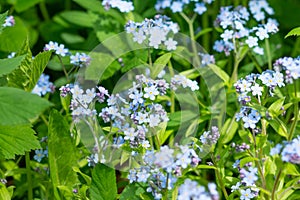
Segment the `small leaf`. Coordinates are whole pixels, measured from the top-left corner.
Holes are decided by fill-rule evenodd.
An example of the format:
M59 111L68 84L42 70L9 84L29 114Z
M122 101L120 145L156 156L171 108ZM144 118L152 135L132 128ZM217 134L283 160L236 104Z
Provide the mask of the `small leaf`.
M231 118L227 119L224 125L221 130L221 137L220 135L221 139L220 140L222 144L224 144L230 142L234 136L238 128L238 124L235 120L235 118Z
M144 193L145 193L144 189L137 185L133 184L128 184L130 185L127 185L123 191L120 196L120 200L140 200L139 196Z
M19 89L13 88L4 87L0 87L0 125L4 125L27 124L32 120L37 117L47 108L52 104L44 99L34 94L29 93Z
M22 12L30 8L31 7L32 7L42 1L43 0L25 0L27 1L21 0L16 0L15 8L17 12Z
M245 164L250 163L248 162L258 161L258 159L253 157L247 157L240 160L240 167L243 168Z
M153 68L151 68L151 76L152 78L156 78L158 74L162 71L170 60L172 55L171 53L167 53L163 55L158 58L154 63Z
M212 169L216 170L217 168L215 166L205 165L198 165L197 168L200 169Z
M85 12L81 11L65 11L61 13L58 15L68 22L72 24L73 24L84 27L93 27L93 24L89 14Z
M0 147L1 145L0 153L0 157L3 157L2 156L6 159L14 159L16 154L17 155L24 155L25 151L29 151L33 149L36 149L41 148L39 142L34 134L35 134L34 130L29 127L31 126L27 125L16 125L14 126L0 126Z
M117 190L116 179L115 170L106 166L102 164L97 164L99 165L96 165L92 172L92 183L90 189L90 194L91 200L115 200L117 195Z
M298 27L293 29L284 37L286 38L292 36L300 36L300 27Z
M287 140L288 136L288 133L287 128L285 124L285 123L282 122L278 117L274 117L272 120L268 121L269 123L276 132L280 135L286 138Z
M271 105L268 109L268 110L270 113L272 117L277 117L280 113L280 111L283 106L284 100L285 102L285 97L277 100L273 103Z
M18 67L19 67L21 63L25 57L24 55L22 56L15 57L13 58L1 59L0 62L0 76L8 74Z

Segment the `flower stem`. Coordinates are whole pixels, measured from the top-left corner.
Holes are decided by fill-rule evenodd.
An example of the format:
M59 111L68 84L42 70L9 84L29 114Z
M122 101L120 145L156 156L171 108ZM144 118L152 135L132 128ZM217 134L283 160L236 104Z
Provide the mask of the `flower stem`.
M268 69L270 69L271 71L272 67L272 58L271 54L270 47L269 39L267 38L266 37L265 42L266 47L268 62Z
M215 166L216 164L215 174L217 178L219 185L220 186L224 196L226 200L230 199L229 198L228 194L225 187L223 180L221 176L221 174L219 170L219 167L218 167L213 155L211 157L214 164Z
M296 101L295 105L294 106L294 119L289 132L288 137L288 141L292 140L296 127L298 121L299 111L299 105L298 105L299 103L297 97L297 83L295 80L294 85L294 90Z
M27 178L27 183L28 189L27 187L28 193L28 200L33 200L33 194L32 181L32 177L30 163L30 156L29 152L26 152L25 155L26 170Z
M276 177L274 185L272 190L271 199L274 200L275 200L275 193L276 193L280 178L282 171L282 169L280 169L277 176Z
M238 67L240 62L238 58L237 59L237 55L235 55L234 62L234 67L231 78L231 82L232 84L236 82L238 78Z
M57 55L62 66L63 71L67 80L68 82L69 80L69 76L64 64L63 63L62 59L60 55Z

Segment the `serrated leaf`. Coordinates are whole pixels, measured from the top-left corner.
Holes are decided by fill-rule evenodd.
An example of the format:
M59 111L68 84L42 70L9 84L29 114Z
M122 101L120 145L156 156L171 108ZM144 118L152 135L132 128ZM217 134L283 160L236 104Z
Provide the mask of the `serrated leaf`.
M1 23L0 30L0 35L2 31L5 27L1 26L5 23L6 16L7 18L8 11L7 11L4 13L0 14L0 25Z
M31 52L29 48L28 41L27 41L24 47L23 52L26 52L26 57L21 64L19 68L13 71L8 77L8 85L14 87L23 89L30 92L34 88L37 83L47 64L48 63L52 53L49 51L44 52L40 53L32 60L31 56Z
M29 93L19 89L13 88L4 87L0 87L0 125L6 125L25 124L30 123L30 121L37 117L47 108L52 104L44 99L34 94Z
M31 151L29 150L41 148L39 142L34 134L35 134L34 130L30 128L30 125L15 125L13 126L0 126L0 147L1 145L0 154L2 157L3 155L5 159L14 159L16 154L17 155L24 155L26 151Z
M166 53L161 56L155 61L153 67L149 70L151 70L151 76L152 78L156 78L158 74L162 71L170 60L172 56L172 53Z
M19 67L22 61L25 57L24 54L23 56L13 57L15 58L0 59L0 76L8 74L18 67Z
M92 172L92 183L90 189L90 196L91 200L115 200L117 195L117 190L116 179L115 170L106 166L107 165L100 164L96 165Z
M284 37L286 38L292 36L300 36L300 27L298 27L293 29Z
M78 181L76 172L72 170L77 164L77 158L76 154L77 150L73 144L69 129L69 125L62 115L56 110L52 110L49 117L48 140L49 164L51 182L52 182L56 199L61 199L57 190L58 186L66 186L72 189L72 188Z

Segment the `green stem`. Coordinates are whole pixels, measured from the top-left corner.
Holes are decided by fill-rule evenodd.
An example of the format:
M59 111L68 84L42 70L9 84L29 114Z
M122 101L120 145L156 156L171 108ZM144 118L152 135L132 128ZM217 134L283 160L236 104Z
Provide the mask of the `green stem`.
M211 158L213 162L216 167L215 172L215 176L216 174L217 179L222 191L225 198L227 200L229 199L229 197L225 187L225 185L222 178L221 174L219 170L219 167L218 167L213 155L212 154Z
M39 3L40 10L44 19L47 21L51 20L50 19L50 17L46 7L45 1L44 0Z
M198 67L200 66L200 62L197 49L196 45L194 29L193 24L195 20L197 15L195 13L191 19L186 16L182 11L180 14L186 22L188 24L190 36L192 48L192 50L194 54L195 62L195 66Z
M173 113L175 112L175 95L173 91L171 91L170 100L171 101L170 104L171 102L170 112ZM174 72L173 67L171 61L168 62L168 66L169 72L171 77L174 77Z
M294 119L290 129L288 137L288 141L292 140L296 127L298 121L299 111L299 107L298 103L299 104L297 96L297 83L295 80L294 85L294 90L295 94L296 102L294 106Z
M62 59L60 55L57 55L62 66L63 71L68 82L69 80L69 75L66 69L64 64L63 63Z
M33 192L32 181L32 177L30 163L30 156L29 152L26 152L25 155L26 171L27 176L28 192L28 200L33 200Z
M271 199L274 200L275 200L275 194L277 191L277 189L279 182L282 171L282 169L280 169L277 176L276 177L274 185L272 190Z
M268 65L268 69L270 69L271 71L272 67L272 58L271 54L270 47L269 39L267 37L265 40L266 49L267 53Z
M202 43L205 50L208 52L210 51L210 35L208 34L204 34L202 39ZM209 25L208 12L205 12L202 16L202 25L203 29L205 29L209 27Z
M251 53L252 52L248 52L248 54L252 61L254 61L255 66L258 72L261 73L262 73L262 70L260 65L257 60Z
M238 77L238 67L240 62L238 58L237 59L237 55L235 55L234 60L234 67L231 78L231 82L232 84L236 82Z

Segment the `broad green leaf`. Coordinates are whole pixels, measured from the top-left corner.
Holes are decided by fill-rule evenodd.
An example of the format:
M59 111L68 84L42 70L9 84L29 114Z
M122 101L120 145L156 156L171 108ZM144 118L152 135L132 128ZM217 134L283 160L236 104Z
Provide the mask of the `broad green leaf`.
M224 71L219 67L215 65L211 64L208 65L208 66L217 76L223 80L225 85L227 85L229 83L230 79L230 78L226 72Z
M6 52L15 52L19 51L22 46L23 42L27 39L28 31L28 30L24 23L19 17L16 16L14 17L15 21L15 25L11 27L7 27L3 29L2 33L0 35L0 50Z
M164 54L157 59L154 63L153 68L149 69L151 70L151 76L152 78L156 78L158 74L162 71L170 60L172 56L172 53L167 53L165 54Z
M48 63L52 53L49 51L39 53L32 61L31 54L27 41L27 44L26 43L23 51L27 52L26 53L26 57L22 62L19 68L13 71L8 77L8 85L14 87L23 89L30 92L34 88L37 83L47 64Z
M88 186L89 185L91 184L91 177L87 175L80 171L81 170L77 167L73 167L73 171L74 171L80 174L86 182Z
M77 34L67 33L62 33L61 36L64 41L69 44L72 44L81 43L85 41L84 37L81 36Z
M73 24L84 27L93 27L92 21L89 14L85 12L81 11L65 11L59 14L59 16L60 16L65 20L70 23Z
M78 183L77 175L75 171L73 171L73 167L77 165L77 150L73 144L72 139L70 133L69 126L67 122L61 114L57 110L52 110L50 114L49 120L48 137L49 164L50 174L52 185L53 183L54 192L56 199L60 199L57 188L60 186L66 186L72 188L74 184Z
M284 37L286 38L292 36L300 36L300 27L298 27L293 29Z
M22 56L15 57L13 58L1 59L0 62L0 76L8 74L18 67L19 67L22 61L25 57L24 55Z
M145 193L145 190L139 186L134 184L130 184L128 185L127 185L123 191L120 196L120 200L138 200L142 199L140 197L141 194Z
M25 151L29 151L33 149L36 149L41 148L39 142L34 134L35 134L34 130L30 128L30 125L22 125L6 126L2 126L1 124L0 129L0 147L1 145L0 153L0 157L4 157L6 159L14 159L16 154L17 155L24 155Z
M32 7L36 4L37 4L42 1L44 0L24 0L26 1L22 0L16 0L15 8L17 12L22 12L26 10L31 7Z
M97 165L96 165L92 172L92 183L90 189L90 196L91 200L115 200L117 195L117 190L116 179L115 170L103 164L99 164Z
M269 173L270 174L275 176L277 167L275 162L273 161L272 160L270 157L268 157L265 162L264 164L264 168L265 170L263 171L267 172L265 174L266 177Z
M0 125L7 125L24 124L31 123L29 122L39 116L43 111L51 105L51 103L44 99L34 94L29 93L19 89L13 88L4 87L0 87Z
M158 128L155 128L155 129L157 132L153 134L157 134L157 139L158 137L159 142L161 145L164 144L164 143L173 131L166 131L167 123L168 122L163 122L159 124Z

